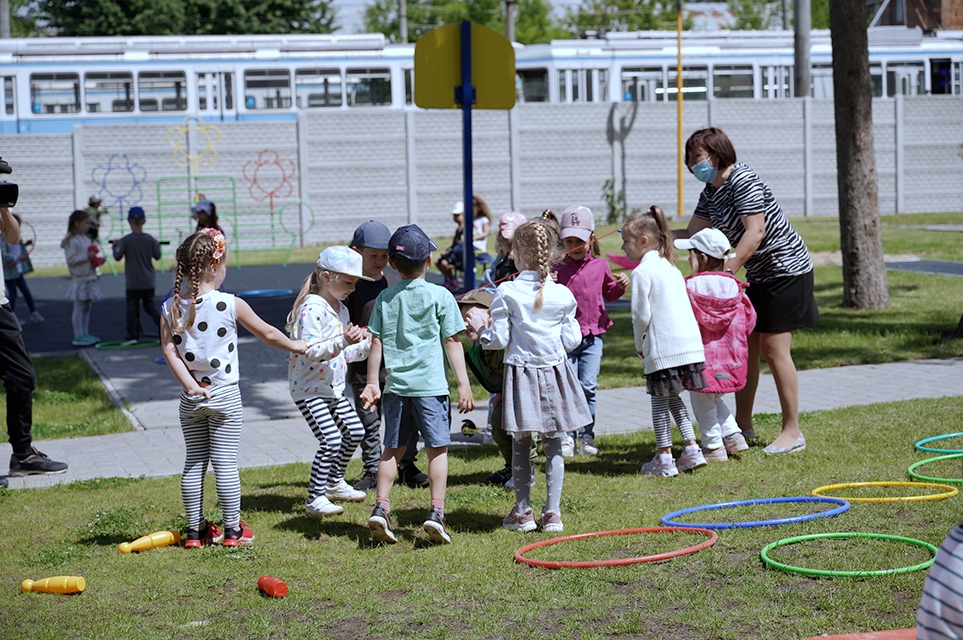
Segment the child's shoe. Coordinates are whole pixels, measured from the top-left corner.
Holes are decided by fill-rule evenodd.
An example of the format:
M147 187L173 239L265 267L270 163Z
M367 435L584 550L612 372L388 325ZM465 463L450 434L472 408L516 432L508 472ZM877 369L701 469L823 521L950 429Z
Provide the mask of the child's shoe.
M696 445L685 446L683 453L680 456L676 463L678 471L691 471L706 466L706 460L700 448Z
M376 504L368 521L368 526L372 536L373 541L377 543L388 543L393 544L397 542L397 538L390 528L390 513Z
M352 487L342 478L335 486L329 486L326 490L326 497L330 500L339 500L356 502L363 501L366 497L366 492L357 490Z
M451 543L451 537L447 530L447 523L443 514L432 509L429 512L423 524L423 528L428 535L431 542L436 543Z
M200 530L188 529L186 539L184 543L184 548L199 548L205 546L219 543L223 540L224 536L220 527L206 520L204 525Z
M598 455L599 451L594 442L594 436L587 434L580 437L580 450L583 455Z
M723 438L725 450L728 454L732 454L747 450L749 447L746 438L743 433L737 433Z
M344 512L344 508L339 505L335 505L325 496L319 496L312 501L306 504L306 512L308 516L321 517L337 515Z
M726 447L720 447L713 449L709 449L703 448L702 451L703 456L706 461L720 462L724 462L728 460L728 457Z
M562 439L562 456L566 458L572 457L576 455L575 447L575 443L574 439L571 434L566 433Z
M674 460L670 454L659 454L657 453L650 462L643 464L641 468L641 473L645 475L664 477L673 477L678 475L678 469Z
M377 470L366 470L361 478L353 487L357 491L365 491L375 490L377 485Z
M747 442L751 442L757 439L757 436L755 432L753 426L746 429L742 429L742 435Z
M250 544L254 538L253 532L247 524L241 519L237 528L233 529L226 529L224 533L223 544L224 547L235 547Z
M31 313L29 320L34 324L39 324L44 322L44 318L37 310Z
M544 532L562 532L564 528L560 516L560 514L554 511L548 511L542 510L541 529Z
M529 532L533 531L537 528L537 524L534 519L533 510L530 508L519 514L514 506L512 510L503 520L502 526L507 529L514 531Z
M485 484L501 486L506 486L506 483L510 481L512 477L512 471L509 465L504 468L485 477Z

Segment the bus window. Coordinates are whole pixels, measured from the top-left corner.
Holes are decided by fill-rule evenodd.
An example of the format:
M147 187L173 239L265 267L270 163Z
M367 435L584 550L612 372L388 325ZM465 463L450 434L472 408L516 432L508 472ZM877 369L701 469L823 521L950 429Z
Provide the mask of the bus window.
M708 71L706 67L687 67L683 66L683 86L682 90L685 100L707 100L707 89ZM665 92L668 101L675 101L677 92L676 82L677 74L675 70L670 68L668 74L668 87Z
M765 66L761 68L762 80L762 92L761 97L769 99L794 97L794 66Z
M296 69L295 78L297 106L303 108L340 107L343 103L341 72L337 69L326 69L315 68L311 69Z
M347 105L352 106L368 106L391 105L391 85L390 68L356 68L346 70Z
M603 102L608 100L607 87L607 73L605 69L596 70L598 81L598 93L596 97L596 101Z
M833 82L833 71L831 65L813 65L811 69L812 97L816 99L833 99L834 95Z
M664 73L662 67L623 67L622 72L622 93L623 101L634 102L641 102L661 100L664 93Z
M186 74L181 71L161 71L159 72L142 72L138 74L138 97L139 107L142 112L151 112L159 110L159 105L163 105L163 111L185 111L187 107Z
M886 71L887 85L887 97L893 97L898 93L904 95L922 95L926 94L924 79L925 68L922 62L914 63L888 63Z
M290 73L287 69L262 69L258 70L246 70L244 75L245 87L245 105L247 109L276 109L289 108L291 104L291 96Z
M754 98L754 82L752 66L722 65L713 67L713 98Z
M80 88L79 75L75 73L46 73L44 74L31 74L30 78L31 92L31 109L34 114L76 113L80 112Z
M549 102L548 70L544 68L536 69L524 69L516 70L516 75L520 82L521 88L516 98L518 102Z
M413 97L414 92L413 77L413 70L409 69L405 69L404 72L405 100L405 104L410 106L410 105L414 104Z
M3 77L3 98L6 115L13 115L15 111L14 82L14 77L8 77Z
M871 89L872 97L877 98L883 96L883 76L881 64L871 64L870 67Z
M934 94L955 94L952 75L953 67L953 62L949 59L930 59L930 66L931 92Z
M85 99L87 112L130 112L134 110L133 82L132 74L128 72L94 72L85 74L84 81Z

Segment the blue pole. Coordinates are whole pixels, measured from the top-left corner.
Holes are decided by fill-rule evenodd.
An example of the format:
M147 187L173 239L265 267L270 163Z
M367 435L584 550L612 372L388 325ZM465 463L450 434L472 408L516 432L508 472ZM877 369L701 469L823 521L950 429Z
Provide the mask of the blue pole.
M472 123L471 119L472 105L475 99L472 83L471 38L471 23L463 20L460 24L461 66L461 78L462 82L460 93L463 117L463 171L464 193L464 230L463 291L467 291L475 288L475 272L473 242L473 196L472 173Z

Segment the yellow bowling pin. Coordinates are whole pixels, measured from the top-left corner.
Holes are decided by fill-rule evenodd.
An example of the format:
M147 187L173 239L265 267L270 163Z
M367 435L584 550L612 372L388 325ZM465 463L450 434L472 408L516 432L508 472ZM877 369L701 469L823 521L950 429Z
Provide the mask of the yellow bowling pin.
M57 576L36 581L24 580L21 586L23 592L42 592L62 594L80 593L84 591L86 584L84 577L74 576Z
M180 532L175 529L170 531L159 531L140 538L130 543L122 543L117 547L121 553L128 554L134 551L138 552L180 543Z

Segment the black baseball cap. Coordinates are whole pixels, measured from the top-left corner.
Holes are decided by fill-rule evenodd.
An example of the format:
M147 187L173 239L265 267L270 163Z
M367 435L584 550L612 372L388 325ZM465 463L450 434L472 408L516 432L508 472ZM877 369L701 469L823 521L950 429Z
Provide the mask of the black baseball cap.
M394 232L389 241L388 251L390 258L401 257L406 259L413 263L419 263L424 261L429 257L431 252L437 249L437 245L416 225L410 224L401 227Z

